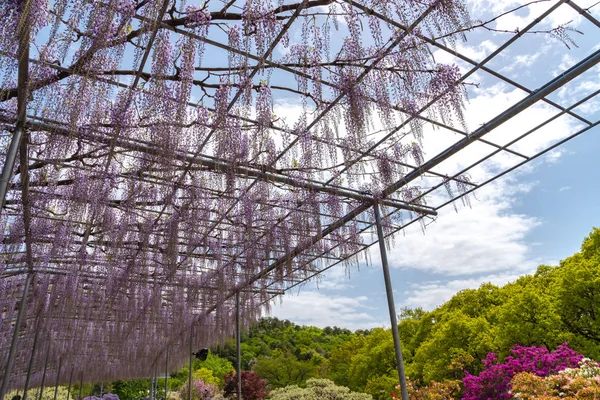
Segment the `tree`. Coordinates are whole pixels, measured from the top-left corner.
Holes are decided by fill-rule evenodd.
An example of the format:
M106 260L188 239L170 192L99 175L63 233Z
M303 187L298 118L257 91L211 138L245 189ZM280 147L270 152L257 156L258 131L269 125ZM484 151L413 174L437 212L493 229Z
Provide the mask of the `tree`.
M542 346L553 348L566 341L570 341L573 337L565 330L558 311L559 307L555 289L555 280L552 276L541 273L536 276L529 275L520 278L515 282L504 286L502 290L506 296L506 301L496 309L496 322L494 323L496 335L496 342L501 355L507 355L510 348L515 344L526 346Z
M561 262L559 267L554 270L557 280L558 311L564 325L572 332L582 338L575 344L588 355L596 358L600 357L600 241L600 229L594 228L588 237L583 240L581 251Z
M241 371L241 395L244 400L261 400L269 394L267 388L267 382L259 377L254 371ZM231 372L225 376L225 383L224 396L230 398L234 398L237 393L237 376L235 372Z
M214 383L211 379L204 381L208 383L213 383L220 387L224 384L224 376L230 372L234 370L232 363L226 359L219 356L210 352L207 357L206 360L202 361L197 359L194 362L194 374L197 374L198 371L204 369L212 371L212 376L218 381ZM202 375L197 377L202 378Z
M415 380L422 380L426 383L432 381L439 381L456 378L455 371L448 367L460 357L463 363L468 359L467 354L472 356L472 362L464 366L466 370L473 371L477 369L478 360L484 358L487 353L495 349L492 327L484 316L470 316L459 310L436 313L439 319L432 326L430 335L418 348L415 354L413 363L407 367L408 376Z
M150 384L149 380L137 380L125 381L119 380L112 383L113 388L113 392L118 395L121 400L131 400L142 399L147 397Z
M259 357L253 366L253 370L261 377L267 380L271 386L276 388L283 387L294 384L301 385L309 378L317 376L319 366L311 361L300 361L292 354L288 352L272 358L263 357Z

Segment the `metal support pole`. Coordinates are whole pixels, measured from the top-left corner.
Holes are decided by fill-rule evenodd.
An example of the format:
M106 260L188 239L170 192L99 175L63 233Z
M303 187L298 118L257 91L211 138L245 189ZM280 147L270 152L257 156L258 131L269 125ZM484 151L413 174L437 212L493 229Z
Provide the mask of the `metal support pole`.
M26 378L23 396L22 400L27 400L27 396L29 385L33 363L37 346L38 337L39 335L39 318L36 323L36 330L32 347Z
M73 374L74 370L74 366L72 366L72 367L69 379L68 389L67 396L67 400L70 400L70 394L72 382Z
M241 378L241 354L240 331L241 333L240 324L240 294L238 290L236 293L236 365L237 387L237 400L241 400L242 385Z
M29 38L30 34L30 25L28 19L28 6L25 10L18 23L23 26L16 33L19 37L19 47L18 51L19 63L18 71L17 116L17 121L13 135L5 160L0 178L0 210L4 208L6 196L16 160L16 156L19 150L24 131L24 126L26 119L26 113L29 60L30 50ZM0 400L3 399L4 391L0 396Z
M190 344L189 351L190 355L189 364L189 372L188 391L188 400L192 400L192 381L193 359L193 325L191 325L190 328Z
M396 358L398 375L401 388L402 400L408 400L407 384L404 371L403 360L400 341L398 330L398 326L393 294L393 290L390 277L386 250L383 229L382 229L380 213L378 204L374 204L374 208L379 246L381 255L381 259L384 278L389 311Z
M156 363L155 368L155 383L154 394L156 399L158 399L158 391L159 387L158 378L158 363Z
M77 400L81 400L82 398L83 379L83 371L81 373L80 382L79 395L79 399Z
M15 355L19 335L26 303L32 275L28 274L24 285L22 297L19 308L15 325L7 362L5 369L1 388L0 389L0 400L3 400L8 388L11 373Z
M54 399L54 400L58 399L57 398L58 387L61 370L62 364L62 358L59 358L58 370L57 371L55 386Z
M168 345L166 349L165 368L165 400L168 400L167 394L168 390Z
M153 398L154 382L154 376L151 376L149 392L149 399L151 400L155 399Z
M42 396L44 387L47 369L50 351L50 342L48 339L47 344L47 350L46 355L44 368L42 378L39 394L38 396L38 400L42 400Z
M100 396L98 397L102 398L104 393L103 392L103 381L101 384L100 391Z

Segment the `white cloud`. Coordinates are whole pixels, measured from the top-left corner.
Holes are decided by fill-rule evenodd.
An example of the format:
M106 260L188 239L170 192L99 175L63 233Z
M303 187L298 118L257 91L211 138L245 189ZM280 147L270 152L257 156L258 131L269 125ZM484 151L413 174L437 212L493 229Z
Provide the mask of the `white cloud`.
M536 218L516 213L511 210L511 195L515 190L510 182L505 184L497 184L489 190L478 194L479 201L472 200L472 208L460 209L457 214L451 207L441 210L436 222L429 225L423 235L415 228L408 229L405 237L397 238L394 249L390 253L391 267L415 269L448 276L466 276L477 274L518 269L527 270L536 265L536 261L530 259L529 250L525 239L527 234L540 223ZM508 194L497 196L492 194L503 192Z
M291 320L298 324L314 325L323 328L327 326L338 326L347 328L352 330L383 326L386 321L376 321L372 315L368 306L368 297L364 296L349 297L345 296L331 296L319 291L302 291L298 294L288 293L282 298L282 306L274 305L271 310L271 315L278 318Z
M518 69L527 73L531 72L530 70L526 69L532 66L544 53L543 50L535 53L531 54L518 55L512 58L510 63L503 67L500 71L504 73L510 72Z
M494 29L512 31L523 28L555 4L552 2L538 2L530 4L516 12L509 13L499 18L496 22ZM531 2L528 0L471 0L467 2L471 5L473 17L485 19L482 15L491 15L495 16ZM542 28L554 27L572 21L570 25L574 27L579 25L583 19L573 8L567 5L562 5L537 26ZM578 5L585 8L593 4L595 0L578 0Z
M431 310L447 301L455 294L459 291L466 289L476 289L483 283L489 282L496 285L502 285L508 282L516 280L521 274L506 274L486 275L468 279L459 279L448 281L431 281L412 284L406 292L406 297L402 305L414 308L421 307L426 310Z

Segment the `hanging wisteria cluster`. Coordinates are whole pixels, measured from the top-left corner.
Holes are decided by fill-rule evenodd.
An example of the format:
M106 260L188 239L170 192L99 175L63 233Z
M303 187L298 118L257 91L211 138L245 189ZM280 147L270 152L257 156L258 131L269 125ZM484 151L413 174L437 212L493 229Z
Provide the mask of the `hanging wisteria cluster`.
M232 335L236 292L240 293L244 325L256 319L280 289L314 274L319 264L348 259L363 248L363 234L375 218L365 207L379 202L417 217L428 211L419 187L407 185L389 196L386 189L423 164L421 112L448 124L464 125L462 110L465 95L456 66L435 64L424 37L445 37L450 45L461 36L452 36L470 23L461 0L363 0L359 9L352 1L315 0L294 2L265 0L188 2L168 0L0 0L0 117L3 160L16 123L26 126L23 152L16 164L1 217L0 310L0 363L4 365L26 276L33 276L11 386L22 388L29 363L34 363L30 386L40 385L47 356L49 369L65 383L74 370L76 379L91 381L148 376L167 360L171 369L178 368L189 355L190 326L195 346L203 346ZM467 191L467 178L445 182L450 190ZM405 26L402 30L366 11L365 7ZM18 101L26 101L26 121L19 114ZM25 70L28 74L24 85L17 75ZM385 217L386 228L395 222Z

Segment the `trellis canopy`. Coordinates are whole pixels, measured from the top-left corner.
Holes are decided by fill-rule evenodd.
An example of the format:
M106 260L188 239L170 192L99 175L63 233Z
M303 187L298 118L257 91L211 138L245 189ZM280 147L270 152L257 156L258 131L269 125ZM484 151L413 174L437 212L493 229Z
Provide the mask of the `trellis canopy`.
M151 376L166 360L173 371L189 357L191 328L195 347L207 346L232 335L236 294L240 296L243 324L248 324L265 312L273 298L339 263L357 263L373 243L374 204L382 206L383 229L388 236L415 222L423 224L459 197L468 205L468 193L597 125L577 111L599 94L590 89L568 105L551 95L582 74L597 74L598 50L580 48L581 60L533 91L489 66L497 55L532 32L550 35L571 46L568 25L537 29L546 18L568 8L586 20L586 35L598 35L599 21L572 1L547 1L545 10L523 30L503 35L504 43L479 61L459 51L468 32L489 31L494 21L474 21L462 0L250 0L246 1L106 0L0 0L0 122L6 196L1 216L0 311L0 365L5 366L24 287L29 285L10 386L21 389L31 368L31 386L40 385L47 357L49 374L65 384L73 373L88 382ZM480 73L523 91L523 96L484 125L467 129L463 113L469 86L476 84ZM526 155L519 147L520 142L560 118L573 120L572 129L548 146ZM539 103L553 113L529 128L490 139L484 135ZM468 173L500 155L511 161L495 167L482 182L474 182ZM424 153L424 141L440 140L442 152ZM437 64L433 50L450 56L454 64ZM463 149L477 147L477 157L465 157ZM438 139L429 138L433 126Z

